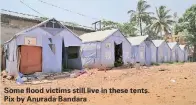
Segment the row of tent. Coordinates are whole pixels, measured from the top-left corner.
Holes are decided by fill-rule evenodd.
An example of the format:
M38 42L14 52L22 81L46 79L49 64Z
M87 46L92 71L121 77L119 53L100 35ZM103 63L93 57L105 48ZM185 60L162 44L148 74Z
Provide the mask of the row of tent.
M188 59L188 47L184 45L180 45L176 42L172 42L168 43L166 41L162 40L150 40L149 36L147 35L143 36L131 37L126 38L118 29L113 29L111 30L99 31L85 34L80 36L83 42L81 50L82 58L83 65L86 67L101 67L99 66L107 67L111 67L115 66L114 63L119 61L117 60L122 60L123 64L127 64L131 63L133 64L138 62L142 65L150 65L154 63L175 62L186 62Z
M141 65L151 65L152 63L173 62L182 62L187 61L188 55L188 51L186 45L178 45L176 42L172 43L167 43L162 40L150 40L148 36L142 36L127 38L117 29L93 32L85 34L79 36L74 33L55 19L49 19L37 25L27 29L15 34L14 37L9 40L3 45L2 62L5 67L6 71L11 75L18 75L18 73L27 74L38 72L61 72L68 69L81 69L85 67L113 67L117 63L121 62L123 64L133 63L140 62Z

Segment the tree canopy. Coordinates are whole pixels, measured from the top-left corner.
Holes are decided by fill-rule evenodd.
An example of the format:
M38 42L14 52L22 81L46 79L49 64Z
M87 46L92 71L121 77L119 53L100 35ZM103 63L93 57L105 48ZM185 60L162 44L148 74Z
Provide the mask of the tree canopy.
M162 35L163 37L163 32L167 34L170 33L171 33L171 26L174 22L172 19L172 15L169 14L170 10L168 10L167 11L166 6L161 6L158 8L156 8L156 15L158 15L154 18L152 26L152 30L154 30L158 36L159 33L161 37Z
M143 0L139 0L137 4L137 6L136 10L130 10L129 9L128 14L130 14L130 21L133 22L133 21L139 24L136 25L139 25L140 29L140 35L144 35L143 32L142 23L148 24L151 17L150 18L150 14L154 14L151 12L147 12L147 8L148 9L151 7L148 3L147 5L147 1Z

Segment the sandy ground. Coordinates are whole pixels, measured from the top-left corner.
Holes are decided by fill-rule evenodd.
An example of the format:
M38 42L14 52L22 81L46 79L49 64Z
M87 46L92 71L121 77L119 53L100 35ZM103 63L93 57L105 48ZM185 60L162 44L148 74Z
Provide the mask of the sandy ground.
M163 64L159 66L153 66L149 68L145 68L140 70L132 69L110 70L106 72L102 71L93 70L89 70L87 73L82 75L77 78L73 78L53 80L52 83L43 84L37 85L18 85L13 81L4 80L1 86L6 87L24 89L28 87L41 89L42 87L47 88L69 88L71 89L81 87L87 87L100 89L101 88L112 88L112 87L120 89L129 89L133 88L138 89L145 88L143 89L148 89L148 93L144 94L145 93L135 93L137 94L130 93L126 93L122 94L122 93L117 94L117 93L113 94L109 93L105 94L101 93L96 94L94 93L87 93L83 94L81 93L77 94L69 93L58 94L53 93L27 94L22 93L22 94L15 93L9 94L4 93L4 88L2 88L2 96L1 100L3 105L196 105L196 63L187 63L183 64ZM52 96L56 97L60 96L67 97L71 97L75 96L80 97L86 97L88 102L33 102L29 103L25 102L23 104L15 102L4 102L3 98L5 95L13 97L19 96L22 97L32 96L33 97L48 97ZM163 69L165 71L159 71Z

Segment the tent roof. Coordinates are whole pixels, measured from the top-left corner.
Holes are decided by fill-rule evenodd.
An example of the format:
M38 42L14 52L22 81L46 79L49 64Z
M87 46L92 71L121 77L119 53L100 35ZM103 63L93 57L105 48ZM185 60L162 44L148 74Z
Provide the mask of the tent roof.
M18 36L22 34L26 34L25 33L30 31L34 29L43 25L44 24L45 24L50 21L53 20L55 21L65 29L66 29L72 33L74 35L81 40L77 35L70 30L65 26L63 25L58 21L54 18L50 18L52 19L48 19L32 27L28 28L27 29L20 32L14 35L11 39L4 43L8 43L9 42Z
M158 47L165 41L163 40L152 40L152 41L156 47Z
M131 37L127 38L129 42L133 45L139 45L148 38L148 35L143 36Z
M169 42L168 44L171 49L173 49L176 44L177 46L177 42Z
M79 37L81 38L83 42L88 42L99 41L103 41L104 40L111 35L117 31L119 30L117 29L111 29L113 30L108 30L93 32L84 34Z

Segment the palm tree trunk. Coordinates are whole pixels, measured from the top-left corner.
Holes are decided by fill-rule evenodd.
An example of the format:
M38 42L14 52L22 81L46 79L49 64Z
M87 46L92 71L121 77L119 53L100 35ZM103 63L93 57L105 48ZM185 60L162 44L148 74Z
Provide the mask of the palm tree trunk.
M142 28L142 22L141 18L139 19L140 23L140 29L141 37L143 35Z

